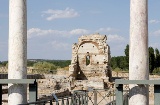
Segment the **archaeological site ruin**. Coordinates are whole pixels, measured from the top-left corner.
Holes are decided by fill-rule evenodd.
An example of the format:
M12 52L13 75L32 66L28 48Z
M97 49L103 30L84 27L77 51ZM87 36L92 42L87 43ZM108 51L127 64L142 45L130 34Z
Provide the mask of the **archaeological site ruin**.
M8 66L8 74L3 75L0 80L0 104L2 104L2 98L3 92L2 85L7 84L5 87L8 93L7 98L5 101L6 105L56 105L74 105L149 105L150 102L155 105L160 105L160 99L159 101L160 93L160 81L152 78L150 79L148 78L154 75L149 75L149 71L148 44L148 0L130 0L130 33L129 56L129 73L120 73L121 77L116 71L116 76L113 76L110 63L111 57L110 47L107 42L107 35L101 35L98 33L87 35L83 35L79 38L77 42L72 45L72 54L71 63L69 66L69 70L62 75L58 75L59 70L56 75L50 74L41 75L36 77L32 75L30 77L27 73L27 0L9 0L9 31ZM122 77L123 74L127 74L127 78ZM42 92L41 98L38 93ZM102 104L101 104L101 100L106 101ZM46 99L42 101L43 95ZM103 90L103 92L99 92L99 90ZM66 94L70 96L65 97ZM102 100L99 97L101 96Z
M98 34L87 35L83 35L78 39L78 43L74 43L72 46L72 57L71 64L69 67L69 76L74 80L80 80L91 81L95 81L90 85L95 85L94 82L96 81L98 82L99 80L99 83L97 83L97 86L101 86L101 88L104 88L104 84L106 84L111 79L111 75L110 58L111 60L110 52L110 48L108 44L106 43L107 39L107 36L105 35L101 35L97 33ZM94 86L92 86L96 88L98 87Z

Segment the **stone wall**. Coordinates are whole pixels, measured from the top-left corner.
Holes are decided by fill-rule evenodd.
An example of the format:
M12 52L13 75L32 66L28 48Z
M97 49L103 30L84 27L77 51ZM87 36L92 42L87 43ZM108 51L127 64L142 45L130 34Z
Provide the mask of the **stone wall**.
M35 74L31 75L33 74L28 74L27 77L27 79L45 79L45 76L40 74ZM7 74L3 73L5 74L0 74L0 79L8 79L8 74Z
M109 78L111 78L110 60L111 59L110 54L110 48L106 42L107 38L107 36L105 35L94 34L90 35L82 36L78 39L78 43L73 44L72 49L72 59L71 64L69 67L69 75L77 80L92 80L93 78L97 78L102 79L109 80Z
M53 93L57 95L58 96L62 96L69 95L70 93L70 81L68 79L62 78L56 78L52 79L38 79L38 90L39 98L41 98L44 96L42 95L46 95L43 97L48 96L49 96Z

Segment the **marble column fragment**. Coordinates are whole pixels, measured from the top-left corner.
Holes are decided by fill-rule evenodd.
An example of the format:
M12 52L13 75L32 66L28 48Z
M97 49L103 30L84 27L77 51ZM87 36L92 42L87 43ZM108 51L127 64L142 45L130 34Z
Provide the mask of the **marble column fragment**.
M9 0L9 45L8 62L9 60L8 69L8 79L26 79L27 77L27 15L26 4L26 0ZM15 105L28 102L27 101L27 85L13 84L10 84L8 85L9 89L8 96L9 94L8 101L8 105Z
M149 78L149 71L148 52L148 0L130 0L130 39L129 58L129 80L148 80ZM149 92L148 91L148 86L146 85L130 85L130 91L129 95L130 95L129 105L149 105L149 101L148 96Z

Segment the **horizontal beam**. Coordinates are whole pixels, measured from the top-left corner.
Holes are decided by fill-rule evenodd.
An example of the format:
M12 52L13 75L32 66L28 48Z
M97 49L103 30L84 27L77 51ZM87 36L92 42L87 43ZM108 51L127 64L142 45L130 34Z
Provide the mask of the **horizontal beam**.
M159 84L160 86L160 80L126 80L120 79L116 79L115 82L115 84L157 84L158 85Z
M34 84L36 80L37 79L0 79L0 84L6 84L10 83L17 84Z

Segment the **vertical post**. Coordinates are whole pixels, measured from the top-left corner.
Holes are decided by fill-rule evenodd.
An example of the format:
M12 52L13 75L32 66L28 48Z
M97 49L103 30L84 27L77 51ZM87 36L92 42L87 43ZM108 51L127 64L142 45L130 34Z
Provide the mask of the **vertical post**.
M83 105L84 103L84 99L83 101L84 94L82 94L81 97L81 104Z
M9 45L8 62L9 60L8 69L8 79L26 79L27 77L27 27L26 4L26 0L9 0ZM13 105L22 104L27 102L27 85L21 84L10 84L8 85L9 89L8 91L9 96L8 99L8 103L9 105Z
M88 99L89 95L88 97L88 93L89 92L85 91L85 104L83 105L88 105Z
M94 105L97 105L97 92L94 88L93 93L94 91Z
M149 66L148 59L148 0L130 0L130 39L129 58L129 80L148 80L149 78L149 69L148 64ZM130 96L129 105L148 105L149 103L149 96L148 98L149 93L148 89L148 85L138 85L132 84L134 85L129 85L130 89L130 93L129 91Z
M160 85L156 85L155 83L154 88L154 105L160 105L160 101L159 96L160 98Z
M62 100L61 105L64 105L64 98L62 96L61 102Z
M38 85L37 87L37 82L35 80L34 84L29 84L29 102L36 102L37 101L37 97L38 93L37 89Z
M74 96L71 96L71 98L70 105L74 105L74 101L72 100L74 100Z
M124 97L123 100L123 105L129 105L128 102L128 93L123 96Z
M50 105L53 105L52 100L50 100Z
M2 84L0 84L0 105L2 105L2 96L3 92L2 88Z
M69 105L69 97L67 97L66 104L67 105Z
M116 84L116 105L123 105L123 85L121 84Z

